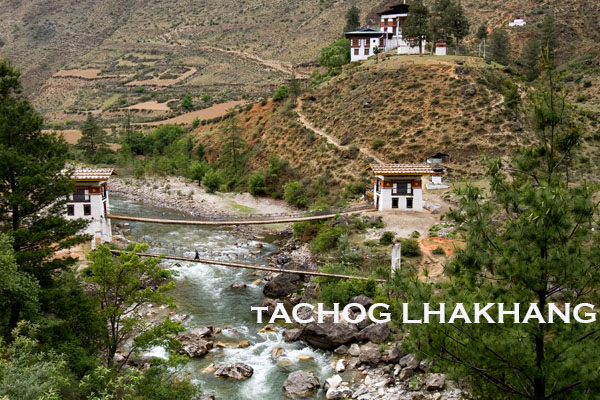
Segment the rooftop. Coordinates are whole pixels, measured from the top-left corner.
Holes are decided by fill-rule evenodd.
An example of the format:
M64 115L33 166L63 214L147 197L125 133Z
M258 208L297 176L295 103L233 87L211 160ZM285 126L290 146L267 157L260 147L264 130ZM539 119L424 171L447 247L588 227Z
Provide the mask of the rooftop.
M392 163L388 164L373 164L369 165L366 169L371 170L377 175L431 175L435 174L434 169L430 166L426 164L407 164Z
M107 180L113 175L117 175L117 173L114 169L110 168L75 168L71 175L71 179L77 181L92 181Z
M363 28L358 30L344 33L347 35L382 35L385 33L377 29L371 28Z

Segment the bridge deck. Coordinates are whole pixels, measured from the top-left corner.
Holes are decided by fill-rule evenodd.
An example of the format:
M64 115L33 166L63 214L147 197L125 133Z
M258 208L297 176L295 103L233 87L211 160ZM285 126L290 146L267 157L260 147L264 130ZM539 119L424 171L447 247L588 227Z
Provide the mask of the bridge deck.
M331 219L339 215L355 214L363 212L376 211L368 207L364 209L360 209L321 215L284 217L278 218L253 219L243 220L245 219L219 220L184 220L172 219L150 218L128 216L108 214L107 218L126 221L182 225L247 225L270 224L275 224L296 222L316 220Z
M205 259L197 259L191 258L148 253L136 253L139 257L144 257L163 258L163 259L198 263L219 265L231 267L274 272L279 273L287 273L303 275L319 276L344 279L370 280L371 278L361 276L357 276L310 271L298 270L285 270L259 265L244 264L225 261ZM377 282L385 284L386 280L380 279L373 279ZM120 254L121 250L111 250L112 253L117 255Z

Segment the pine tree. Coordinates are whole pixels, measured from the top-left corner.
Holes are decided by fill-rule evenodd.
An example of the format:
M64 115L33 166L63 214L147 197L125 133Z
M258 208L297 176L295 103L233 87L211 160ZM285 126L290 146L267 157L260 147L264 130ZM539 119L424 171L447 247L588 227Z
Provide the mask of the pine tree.
M90 155L95 155L98 151L107 149L107 135L105 130L100 126L95 118L90 114L87 118L81 129L82 136L78 141L77 146L84 150Z
M519 115L519 108L521 104L521 95L519 91L519 87L512 81L508 81L506 84L506 88L504 91L504 105L508 111L512 114L515 120L517 120Z
M489 48L490 58L500 64L505 65L509 65L511 57L510 56L511 51L510 40L508 35L506 31L502 28L495 28L492 32L490 36L490 44Z
M460 42L469 32L470 24L464 12L464 9L460 3L451 3L447 9L444 18L444 25L446 26L447 32L455 38L455 54L459 56L460 50Z
M418 279L395 276L393 286L397 296L406 296L402 301L430 303L431 309L438 309L443 301L450 311L460 302L472 317L475 304L502 303L510 311L519 303L518 324L510 314L499 324L498 305L488 311L494 322L467 323L462 317L444 324L411 325L411 342L422 357L433 358L440 368L451 367L456 375L465 377L475 397L489 399L588 399L591 393L600 393L597 369L600 358L597 324L579 323L572 315L577 304L595 303L600 293L600 233L594 228L598 219L597 188L584 182L576 185L568 183L569 158L576 154L583 131L574 116L549 57L545 54L541 86L532 92L529 99L530 123L534 133L532 146L518 150L507 165L500 159L491 162L488 170L489 194L471 185L459 191L461 205L448 216L462 227L466 245L445 268L449 281L437 287L421 283ZM553 323L547 323L551 303L569 315L572 323L565 323L555 314ZM541 320L535 316L525 321L526 312L533 302L541 312ZM588 308L579 313L580 318L588 318ZM419 318L416 312L410 318Z
M449 41L449 37L448 28L446 24L446 20L445 16L447 11L451 4L451 0L434 0L431 10L430 24L432 40L434 44L432 47L432 55L435 50L435 43L438 41L443 41L447 43Z
M71 193L73 188L68 172L64 173L66 158L70 149L64 140L53 134L42 134L42 119L27 100L20 95L21 87L19 80L20 73L6 60L1 60L0 65L0 223L2 230L11 236L15 259L20 273L26 273L35 278L43 288L51 285L53 271L66 268L74 263L74 259L57 256L55 252L85 241L85 237L77 236L77 232L86 226L87 222L80 220L67 221L62 216L65 211L67 196ZM9 327L13 328L21 317L21 313L26 300L16 296L9 299Z
M431 33L429 22L429 9L422 3L418 2L411 5L408 15L402 26L402 32L403 38L409 42L413 46L419 45L419 54L423 55L423 41L429 40Z
M540 43L542 48L548 48L550 52L551 56L553 56L559 45L559 41L555 26L555 20L553 16L549 14L547 14L542 22L540 29Z
M345 16L346 20L346 25L344 29L344 32L349 32L354 31L360 28L360 11L356 6L352 6L347 12Z
M540 71L539 64L539 59L541 52L541 48L540 41L536 37L532 37L526 44L523 49L521 57L521 62L524 66L526 75L528 80L531 81L535 80L539 75Z
M227 168L234 174L238 174L241 172L244 162L244 154L247 148L247 143L240 135L239 121L235 115L230 114L224 123L223 130L224 137L222 141L221 154L220 160L226 168Z
M477 38L480 42L478 53L479 57L481 54L482 44L483 46L483 58L486 58L486 41L488 37L488 28L486 23L483 23L478 29L476 34Z

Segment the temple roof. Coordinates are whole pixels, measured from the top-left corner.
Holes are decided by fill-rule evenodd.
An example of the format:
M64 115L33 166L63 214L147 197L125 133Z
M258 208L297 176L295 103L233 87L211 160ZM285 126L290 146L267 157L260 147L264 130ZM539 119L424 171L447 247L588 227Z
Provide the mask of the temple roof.
M388 164L372 164L367 167L366 170L372 170L374 174L379 175L432 175L436 173L432 167L426 164L407 164L392 163Z
M355 31L347 32L346 31L345 35L361 35L363 36L368 35L382 35L385 33L384 32L377 29L371 28L364 28Z
M75 168L71 175L71 179L77 181L102 181L107 180L113 175L117 175L117 173L114 169L110 168Z

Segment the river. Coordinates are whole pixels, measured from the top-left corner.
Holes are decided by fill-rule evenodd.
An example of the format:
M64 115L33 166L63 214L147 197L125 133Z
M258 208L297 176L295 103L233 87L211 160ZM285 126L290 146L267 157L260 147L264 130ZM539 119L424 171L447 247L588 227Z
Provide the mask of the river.
M333 374L331 353L310 348L301 342L285 343L282 338L281 329L273 333L257 333L264 325L256 323L256 314L250 310L251 306L261 304L263 284L251 283L260 278L255 275L255 271L222 266L180 262L164 262L178 273L175 279L176 287L170 294L175 298L178 313L184 313L191 316L183 323L186 328L209 326L224 328L222 334L216 335L214 343L220 342L227 343L230 347L213 349L203 358L190 360L186 371L193 379L201 384L203 390L214 394L218 400L254 399L267 400L283 398L282 386L289 372L300 369L311 371L317 375L322 383ZM231 227L185 226L139 223L131 222L126 237L133 241L151 243L150 252L166 252L193 257L197 249L201 257L235 260L249 260L256 263L264 263L268 254L277 248L269 239L261 237L250 240L243 237ZM146 217L182 217L177 211L160 208L116 196L111 196L111 210ZM201 371L210 365L230 364L240 362L251 365L255 372L250 379L244 381L226 380ZM285 354L276 360L271 359L271 352L277 346L285 349ZM244 289L229 289L230 284L243 281L248 286ZM156 348L149 353L161 357L166 357L164 349ZM241 340L248 340L251 345L245 349L236 347ZM309 360L300 360L297 356L311 356ZM325 398L320 391L315 398Z

